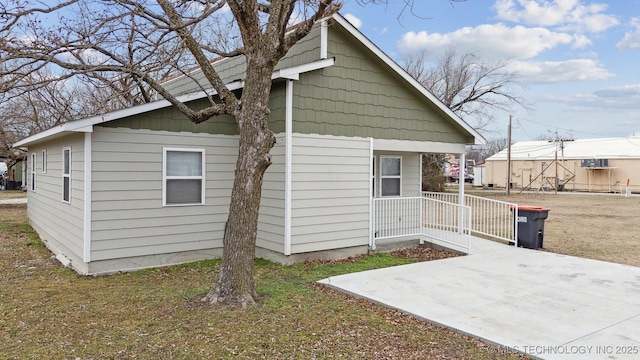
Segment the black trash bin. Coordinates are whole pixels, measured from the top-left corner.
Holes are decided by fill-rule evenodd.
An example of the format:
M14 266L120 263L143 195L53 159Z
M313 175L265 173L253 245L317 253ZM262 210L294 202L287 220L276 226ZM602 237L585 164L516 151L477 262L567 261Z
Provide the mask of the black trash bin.
M517 206L518 212L518 216L516 217L514 227L517 223L517 235L518 245L530 249L537 249L543 247L544 231L544 221L548 216L550 209L534 206L521 206Z

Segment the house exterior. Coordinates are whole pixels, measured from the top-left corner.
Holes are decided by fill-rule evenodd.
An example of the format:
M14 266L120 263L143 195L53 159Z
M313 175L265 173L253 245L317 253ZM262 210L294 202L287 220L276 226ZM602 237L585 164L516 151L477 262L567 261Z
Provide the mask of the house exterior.
M561 190L569 191L614 192L626 193L628 187L631 192L640 192L640 135L632 135L628 137L566 140L556 142L544 141L530 141L515 143L511 148L511 182L513 188L522 188L550 190ZM490 187L506 187L506 165L507 151L506 149L486 159L486 179L484 185Z
M367 252L373 242L372 215L373 197L420 196L421 187L421 153L464 153L465 145L483 142L480 135L437 100L339 14L319 23L279 64L273 76L269 125L278 140L271 152L273 162L264 176L257 240L256 256L287 263L315 257L344 256ZM146 104L64 124L18 142L15 146L29 148L28 214L31 225L60 260L82 274L97 274L168 265L221 256L223 239L237 155L238 138L233 118L223 115L196 126L164 100ZM167 81L164 85L194 108L204 105L206 93L195 91L201 75L198 71ZM241 92L244 64L241 58L221 59L214 64L232 90Z

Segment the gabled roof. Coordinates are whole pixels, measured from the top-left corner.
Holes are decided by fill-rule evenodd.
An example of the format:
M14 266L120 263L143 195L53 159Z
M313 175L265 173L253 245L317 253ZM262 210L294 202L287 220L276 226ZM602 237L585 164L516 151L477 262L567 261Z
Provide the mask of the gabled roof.
M484 138L472 127L447 107L371 41L341 15L336 13L331 17L377 57L434 105L444 114L455 122L462 129L474 137L476 144L484 144ZM77 132L92 132L95 125L171 106L167 100L160 100L155 102L141 105L66 123L29 137L15 143L13 147L25 147L46 140L50 140L68 133ZM298 80L299 74L334 65L334 58L319 60L289 68L281 69L274 72L272 79L282 78ZM183 102L201 99L209 95L215 95L214 91L209 92L200 91L179 96L178 100ZM244 85L244 81L235 81L226 85L231 90L241 89Z
M632 135L628 137L612 138L578 139L571 141L554 142L546 141L529 141L519 142L511 146L511 160L554 160L557 147L558 151L558 158L571 159L615 159L636 158L640 159L640 135ZM487 159L487 161L498 160L506 160L507 154L507 150L505 149Z

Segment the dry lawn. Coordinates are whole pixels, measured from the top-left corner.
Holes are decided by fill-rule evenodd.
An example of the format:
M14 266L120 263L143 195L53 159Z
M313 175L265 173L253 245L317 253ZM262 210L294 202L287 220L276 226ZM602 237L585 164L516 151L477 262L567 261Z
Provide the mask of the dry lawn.
M315 285L315 281L328 276L409 262L407 258L419 254L422 261L444 255L424 250L408 254L371 256L340 262L300 264L293 266L282 266L265 261L256 261L256 277L259 293L263 295L262 305L245 310L212 309L197 302L211 287L219 266L217 261L205 261L179 266L99 277L82 277L59 265L26 223L26 205L0 205L0 359L319 359L516 359L524 356L503 353L497 348L451 330L442 328L401 313Z
M494 192L473 192L473 194L516 203L523 205L543 206L551 209L548 217L545 221L544 250L557 253L631 265L640 266L640 228L637 223L640 216L640 197L634 196L627 198L618 194L557 193L519 194L515 193L508 196Z
M27 196L27 192L23 191L11 190L1 190L0 193L0 200L11 199L22 198L26 198Z

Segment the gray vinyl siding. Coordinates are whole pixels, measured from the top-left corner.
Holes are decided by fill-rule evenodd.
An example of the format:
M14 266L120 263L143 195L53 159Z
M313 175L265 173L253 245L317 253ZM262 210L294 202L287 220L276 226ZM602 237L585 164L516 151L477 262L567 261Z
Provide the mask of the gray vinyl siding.
M231 136L128 129L95 127L93 137L92 248L91 261L216 248L222 247L222 241L227 215L237 153L237 136ZM163 147L204 148L206 156L206 192L205 205L162 207L162 169Z
M368 244L369 214L369 193L370 165L369 141L365 139L294 134L293 140L292 177L292 253L299 253L349 247Z
M262 193L258 223L258 230L256 244L258 247L274 251L280 253L284 253L285 198L285 139L284 134L278 134L276 144L270 152L272 163L265 173L263 181Z
M36 153L37 157L36 166L36 191L32 193L30 183L28 187L28 215L30 223L44 241L49 242L52 251L61 253L76 264L82 264L84 245L84 133L70 135L51 141L42 143L29 147L29 160L32 153ZM71 185L70 202L65 204L62 200L62 155L63 147L71 146ZM47 153L47 173L42 173L42 152L45 148ZM31 182L31 169L28 169L28 178Z
M301 80L294 83L294 132L298 133L335 135L353 137L371 137L379 139L390 139L460 143L470 143L474 141L469 134L415 89L386 64L380 60L366 47L353 39L347 32L334 23L329 28L328 57L335 57L335 65L330 67L299 75Z

